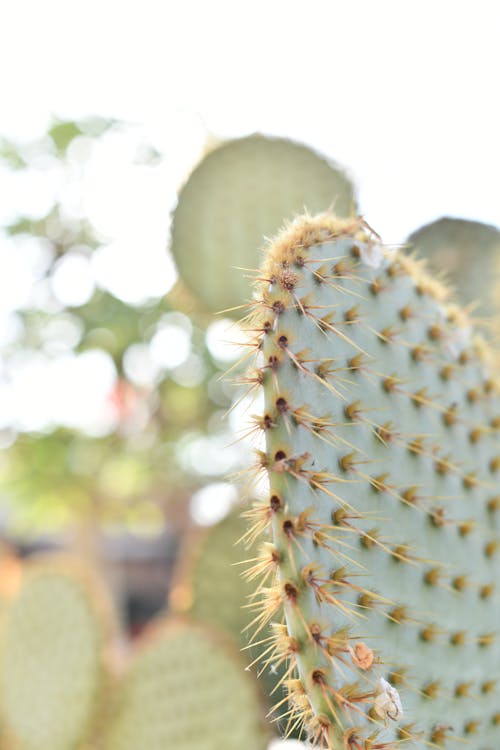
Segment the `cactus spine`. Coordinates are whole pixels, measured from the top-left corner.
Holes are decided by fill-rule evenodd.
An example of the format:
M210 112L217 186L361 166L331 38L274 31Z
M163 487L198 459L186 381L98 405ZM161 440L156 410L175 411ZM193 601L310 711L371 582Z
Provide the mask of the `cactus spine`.
M255 617L256 641L269 620L274 622L274 661L288 661L289 726L304 725L313 744L335 750L395 750L401 746L463 748L464 741L488 750L498 747L500 719L495 685L500 676L500 651L495 635L500 619L495 583L499 576L497 475L500 468L500 404L498 386L488 373L488 352L472 335L466 314L446 301L446 290L427 276L418 262L382 248L378 238L361 219L346 221L325 215L297 220L270 244L259 277L256 302L247 322L256 335L257 368L249 380L264 387L265 412L260 423L266 439L266 449L258 454L256 472L269 475L269 496L254 506L254 523L248 534L265 540L259 565L263 575Z

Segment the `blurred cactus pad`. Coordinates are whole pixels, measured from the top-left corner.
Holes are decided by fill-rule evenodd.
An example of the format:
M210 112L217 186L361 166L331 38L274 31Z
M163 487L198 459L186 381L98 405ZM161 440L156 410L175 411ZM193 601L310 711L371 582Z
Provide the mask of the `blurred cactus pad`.
M251 283L238 268L255 269L261 261L257 251L265 237L272 236L280 227L285 216L293 216L306 210L313 212L324 211L333 206L339 216L349 216L355 209L353 187L347 176L336 166L306 146L288 140L255 134L247 137L226 142L209 152L195 168L180 192L172 223L171 248L182 279L194 298L196 308L212 313L239 306L251 298Z
M254 546L245 544L246 519L242 517L242 508L239 504L221 521L205 529L197 529L185 539L174 586L170 598L170 606L173 612L179 614L187 613L198 622L215 627L233 640L236 649L242 649L242 657L246 665L254 664L248 672L255 676L259 673L260 693L267 698L268 710L283 694L282 680L284 676L284 668L276 670L270 664L262 664L259 658L269 647L269 631L263 635L263 642L256 645L251 644L252 629L251 622L254 616L251 609L251 598L255 588L252 572L245 576L244 559L258 554Z
M20 588L4 617L0 642L0 747L24 750L67 750L78 747L96 731L101 710L106 681L104 661L105 648L112 629L111 608L97 581L73 562L41 560L27 564Z
M259 423L265 438L265 450L257 453L256 474L269 476L270 493L254 505L250 534L264 541L259 563L262 576L255 607L255 640L270 621L274 624L274 657L277 664L286 659L294 671L287 683L292 725L302 725L314 745L335 750L396 750L401 747L496 750L500 747L500 645L497 637L500 609L496 586L500 577L499 543L500 397L485 345L475 337L465 312L448 301L447 290L428 276L419 262L386 248L362 219L344 220L324 215L296 220L269 243L260 273L254 311L246 320L248 330L256 331L253 383L264 388L265 411Z
M227 632L238 642L243 638L248 641L249 635L245 639L244 630L251 618L247 610L243 608L254 588L243 580L241 562L245 554L242 544L237 543L246 532L246 523L241 517L242 508L237 508L229 513L223 520L205 529L196 529L185 540L176 575L176 582L173 587L170 598L170 604L173 610L179 614L188 612L194 619L217 627Z
M494 226L474 221L444 217L422 227L410 235L408 239L409 246L416 248L418 255L428 258L430 271L445 274L446 278L458 291L462 304L466 305L473 304L475 314L485 316L496 314L500 311L498 282L500 278L500 230Z
M171 621L157 625L149 634L145 635L128 672L124 675L104 745L105 750L168 750L263 750L267 745L267 733L264 727L262 711L255 683L245 670L241 655L212 630L183 621Z

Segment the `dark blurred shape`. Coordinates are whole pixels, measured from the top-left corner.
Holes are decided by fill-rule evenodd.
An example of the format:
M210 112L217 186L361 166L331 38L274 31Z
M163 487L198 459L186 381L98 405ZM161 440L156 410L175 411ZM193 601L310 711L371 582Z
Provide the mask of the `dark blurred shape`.
M98 546L102 557L103 570L124 630L132 637L136 637L165 606L169 593L179 548L179 535L165 530L161 535L153 538L142 538L129 533L99 534ZM0 613L3 601L9 599L17 589L23 565L42 555L60 555L73 546L73 540L60 534L39 534L29 542L25 540L5 542L0 539ZM99 560L91 560L91 564L97 564Z
M109 536L105 539L104 548L107 561L107 571L117 593L124 626L132 637L139 635L152 619L164 609L168 595L179 545L178 536L172 533L164 532L160 537L153 539L143 539L129 535Z

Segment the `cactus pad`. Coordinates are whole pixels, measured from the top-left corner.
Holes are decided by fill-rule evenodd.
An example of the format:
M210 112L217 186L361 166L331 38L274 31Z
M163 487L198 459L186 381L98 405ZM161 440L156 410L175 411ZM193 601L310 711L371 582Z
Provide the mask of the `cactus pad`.
M411 235L408 240L409 244L417 250L418 254L429 259L429 266L433 271L440 272L446 271L447 277L459 292L462 304L474 303L476 313L486 315L499 312L498 295L498 283L500 276L500 230L493 226L469 220L444 217L422 227Z
M105 750L166 750L170 748L177 750L261 750L266 747L266 735L263 728L260 705L254 683L245 670L239 654L235 653L210 632L201 626L175 621L158 626L142 646L123 682L114 714L104 745Z
M245 555L254 557L257 553L254 546L249 548L243 544L247 524L242 515L242 506L237 506L223 520L208 528L188 536L181 557L177 578L171 593L170 606L176 614L187 613L198 622L210 625L228 634L243 652L243 658L247 665L253 664L249 671L259 676L262 694L266 696L269 709L283 694L283 687L279 684L284 674L284 669L275 670L270 664L259 664L259 656L268 649L268 641L258 645L251 645L251 597L254 591L254 581L243 575Z
M269 236L279 229L283 216L291 216L304 210L323 211L333 204L338 215L347 216L354 208L353 188L347 177L325 159L307 147L282 138L270 138L258 134L225 143L209 153L194 170L181 191L173 219L171 248L182 278L199 303L212 313L239 305L251 297L250 282L234 267L253 268L258 261L257 252L265 236Z
M242 544L238 544L246 531L246 524L241 515L241 508L235 508L223 520L203 530L198 529L186 539L178 570L177 581L173 588L170 599L171 608L178 613L188 612L195 620L218 628L230 634L236 642L249 639L248 630L245 637L243 633L251 618L249 612L244 607L253 591L252 585L244 580L241 562L245 554Z
M255 639L268 622L275 622L274 660L279 663L286 659L294 670L288 682L291 726L303 725L314 745L335 750L396 750L400 747L493 750L500 746L500 601L495 588L500 578L499 541L500 402L498 384L491 376L488 350L473 335L466 314L448 302L446 290L427 275L418 262L383 248L378 237L361 219L345 221L326 215L296 220L270 244L259 277L254 311L245 323L255 334L256 369L248 379L265 390L265 413L259 422L265 437L265 451L259 452L255 472L269 476L269 495L254 505L252 535L261 536L271 527L273 546L264 545L259 563L263 576L255 611Z
M0 646L0 702L2 733L8 746L22 750L72 750L88 738L95 727L103 685L103 646L109 631L109 611L97 584L88 575L66 564L47 561L28 564L20 589L5 618Z

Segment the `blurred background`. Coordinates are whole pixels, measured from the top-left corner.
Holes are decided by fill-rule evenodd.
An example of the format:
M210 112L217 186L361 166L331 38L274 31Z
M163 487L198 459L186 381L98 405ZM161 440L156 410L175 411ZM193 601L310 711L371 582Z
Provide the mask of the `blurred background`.
M446 216L484 223L498 249L498 176L500 172L498 87L500 10L496 3L480 0L471 7L450 2L270 2L69 2L19 0L2 8L0 135L0 477L1 598L14 595L22 561L43 550L65 550L94 566L111 591L125 631L134 639L159 611L189 612L193 596L184 576L186 550L198 544L193 535L221 521L241 497L238 473L250 464L256 443L251 417L260 411L247 387L220 378L244 352L245 335L234 321L240 314L207 303L203 290L220 281L229 289L245 272L233 266L258 267L259 253L241 264L237 251L221 244L217 270L196 254L197 240L189 241L190 230L213 231L202 205L185 210L177 257L171 251L172 219L182 186L202 160L233 140L256 133L300 143L322 155L344 180L345 215L360 211L388 245L402 245L418 228ZM221 170L201 193L215 200L214 226L232 220L214 185L227 180ZM258 205L266 200L265 176L253 175L248 189ZM291 196L289 220L308 203L306 197ZM484 278L487 261L477 256L477 275ZM276 190L290 190L283 176L276 173ZM321 209L340 200L341 187ZM197 269L203 280L190 278L190 269ZM252 299L249 286L240 304Z

